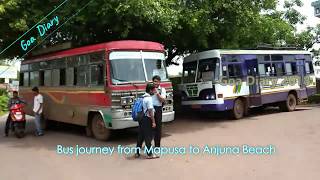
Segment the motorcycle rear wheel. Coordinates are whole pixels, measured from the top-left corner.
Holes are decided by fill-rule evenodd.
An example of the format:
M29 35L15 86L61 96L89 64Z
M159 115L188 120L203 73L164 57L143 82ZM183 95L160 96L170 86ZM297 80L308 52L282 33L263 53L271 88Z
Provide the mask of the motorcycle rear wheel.
M14 133L17 138L23 138L25 135L25 127L23 122L20 122L16 124L15 125Z

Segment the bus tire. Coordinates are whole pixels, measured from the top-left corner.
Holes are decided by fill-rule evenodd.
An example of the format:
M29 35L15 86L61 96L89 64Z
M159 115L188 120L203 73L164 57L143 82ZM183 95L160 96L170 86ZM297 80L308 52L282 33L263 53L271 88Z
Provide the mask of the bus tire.
M295 95L291 93L290 93L287 98L287 100L281 103L280 106L279 105L281 111L287 112L291 112L295 110L297 105L297 99Z
M246 111L246 107L244 101L241 99L239 98L235 100L233 109L232 110L232 115L233 119L240 119L244 117Z
M98 114L95 114L91 122L91 127L92 133L95 138L99 140L104 141L109 139L111 134L110 129L106 128L102 117Z

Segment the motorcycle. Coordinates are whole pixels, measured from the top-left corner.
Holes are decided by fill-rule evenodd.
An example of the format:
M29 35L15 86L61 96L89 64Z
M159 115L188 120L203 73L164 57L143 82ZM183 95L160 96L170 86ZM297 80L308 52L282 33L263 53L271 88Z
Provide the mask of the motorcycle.
M24 109L23 111L24 105L22 104L16 104L12 106L11 106L10 110L11 124L12 130L17 138L21 138L25 136L25 129L26 121L25 114Z

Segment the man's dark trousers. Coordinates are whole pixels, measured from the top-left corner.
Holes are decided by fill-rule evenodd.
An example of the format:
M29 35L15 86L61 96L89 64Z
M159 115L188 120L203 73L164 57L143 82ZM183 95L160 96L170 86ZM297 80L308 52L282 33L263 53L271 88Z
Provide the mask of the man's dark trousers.
M156 128L154 130L154 139L155 147L160 147L161 138L162 132L162 106L154 106L155 112L155 118Z

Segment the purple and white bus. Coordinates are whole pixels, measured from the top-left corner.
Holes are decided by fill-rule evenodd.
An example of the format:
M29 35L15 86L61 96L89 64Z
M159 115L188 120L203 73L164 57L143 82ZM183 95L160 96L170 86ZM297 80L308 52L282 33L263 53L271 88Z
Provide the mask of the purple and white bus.
M230 111L235 119L239 119L246 115L249 108L268 105L279 106L282 111L293 111L298 103L307 100L308 97L316 92L316 80L310 52L297 50L211 50L190 55L184 59L183 66L183 73L182 82L179 86L182 96L182 108L205 111Z

